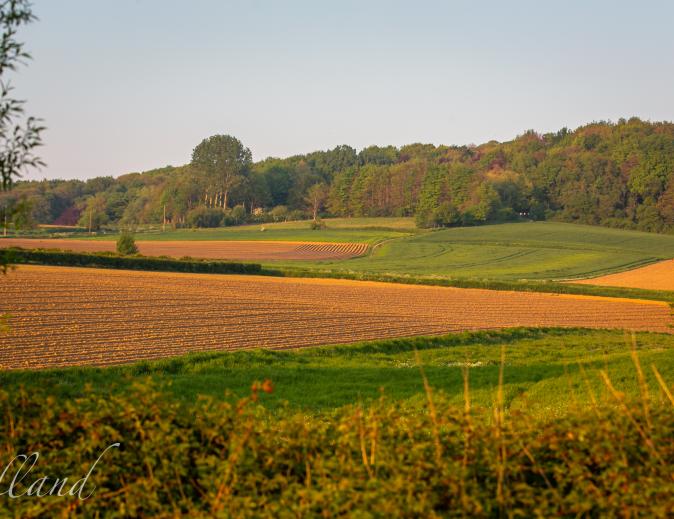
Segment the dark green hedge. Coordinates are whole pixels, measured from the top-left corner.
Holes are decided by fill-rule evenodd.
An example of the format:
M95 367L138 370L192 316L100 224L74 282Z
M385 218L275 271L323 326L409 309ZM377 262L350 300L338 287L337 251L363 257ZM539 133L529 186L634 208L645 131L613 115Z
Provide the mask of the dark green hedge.
M261 265L250 263L240 263L193 259L195 258L174 259L159 257L132 256L104 253L85 253L55 250L10 248L5 251L11 263L31 263L64 266L71 266L145 270L199 273L242 274L257 274L261 272Z
M383 273L334 270L324 270L285 266L281 268L266 268L261 272L266 275L292 277L344 279L435 286L462 288L472 288L492 290L533 292L610 297L655 300L674 304L674 291L658 290L578 284L543 280L506 280L440 277L429 277L410 275L400 275Z

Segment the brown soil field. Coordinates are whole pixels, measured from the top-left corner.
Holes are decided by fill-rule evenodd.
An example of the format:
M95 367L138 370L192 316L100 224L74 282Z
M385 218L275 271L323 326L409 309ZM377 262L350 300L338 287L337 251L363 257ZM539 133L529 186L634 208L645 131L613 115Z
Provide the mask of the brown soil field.
M267 241L136 241L140 254L148 256L167 256L180 258L186 256L197 258L258 261L269 260L323 260L346 259L364 254L368 248L367 244L357 243L323 243ZM58 249L85 252L116 251L116 241L58 239L33 239L8 238L0 240L0 247L12 247Z
M0 313L9 313L9 332L0 334L0 368L40 368L79 365L107 365L172 356L197 351L255 348L289 348L408 336L442 334L458 331L524 326L549 326L611 328L672 332L673 319L668 305L658 302L591 297L334 280L126 271L44 266L20 266L1 279L3 296L0 302Z
M667 260L632 270L574 282L575 283L608 286L638 288L656 290L669 290L674 291L674 260Z

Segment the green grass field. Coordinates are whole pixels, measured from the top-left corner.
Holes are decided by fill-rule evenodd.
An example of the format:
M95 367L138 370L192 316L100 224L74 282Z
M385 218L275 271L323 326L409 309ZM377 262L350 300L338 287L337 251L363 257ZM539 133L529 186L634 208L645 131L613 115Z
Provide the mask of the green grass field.
M181 229L162 232L160 226L142 226L135 235L137 240L165 240L206 241L210 240L279 241L347 242L375 244L389 239L405 237L418 232L412 218L338 218L325 220L326 228L321 230L311 230L310 221L295 221L226 227L210 229ZM105 234L89 237L80 233L73 238L109 240L115 235Z
M660 260L674 257L674 236L553 222L532 222L449 229L409 236L387 241L375 247L371 254L366 257L337 261L283 263L283 266L301 265L306 268L403 275L505 280L555 280L591 277L628 269Z
M199 394L223 399L227 390L236 398L249 394L252 381L271 379L276 387L274 393L265 398L265 404L275 410L287 403L291 407L313 412L327 412L340 406L376 399L382 392L389 397L416 405L424 400L423 382L415 351L434 390L444 392L452 404L460 405L463 401L463 367L468 367L471 397L475 405L490 407L493 403L498 382L501 348L505 347L504 392L506 405L511 409L526 407L544 419L563 413L575 402L586 405L590 400L589 384L597 399L607 395L597 371L607 369L613 381L620 389L633 396L639 394L634 365L630 357L631 347L623 332L549 329L515 329L498 332L474 332L434 338L421 338L367 342L351 345L280 351L263 350L222 353L194 354L176 358L111 368L75 368L39 371L9 371L0 374L0 387L14 391L18 386L47 388L57 398L72 398L82 395L86 384L90 384L93 391L121 393L136 380L151 377L167 394L187 403L195 402ZM638 334L637 339L639 356L656 395L657 386L649 367L653 362L667 380L674 383L674 335ZM584 367L585 375L580 372L579 365Z

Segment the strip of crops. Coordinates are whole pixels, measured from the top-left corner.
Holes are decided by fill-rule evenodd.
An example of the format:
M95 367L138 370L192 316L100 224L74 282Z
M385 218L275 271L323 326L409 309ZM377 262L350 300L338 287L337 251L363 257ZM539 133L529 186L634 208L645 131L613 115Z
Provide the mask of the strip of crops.
M254 348L288 348L360 341L374 339L522 326L611 328L671 332L672 315L665 303L564 296L538 293L503 292L332 280L300 279L253 276L228 276L29 266L20 266L3 280L3 300L0 312L9 314L10 332L0 335L3 368L28 368L76 365L105 365L178 355L192 351L224 350Z
M188 256L194 258L218 260L256 261L263 260L306 260L347 259L364 254L369 249L366 243L313 243L278 241L236 241L220 240L200 241L196 240L168 241L141 241L136 242L140 253L146 256L166 256L177 258ZM47 239L24 239L6 238L0 240L0 248L20 247L30 249L66 250L78 253L115 252L117 244L113 241L99 240Z
M579 281L576 283L598 285L637 288L656 290L665 290L674 291L674 260L667 260L627 271Z

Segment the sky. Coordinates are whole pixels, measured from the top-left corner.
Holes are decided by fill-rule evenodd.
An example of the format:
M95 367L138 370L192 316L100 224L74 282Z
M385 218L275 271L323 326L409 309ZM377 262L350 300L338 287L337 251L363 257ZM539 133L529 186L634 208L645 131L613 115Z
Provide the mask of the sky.
M255 160L293 155L348 144L358 149L371 145L400 145L417 142L452 145L509 140L529 129L546 132L596 121L635 116L651 120L674 120L674 1L498 1L240 0L34 0L33 9L39 20L18 32L34 59L10 78L17 97L27 100L27 112L43 118L47 129L40 153L48 166L25 175L23 179L90 178L189 163L193 147L212 134L233 134L251 149Z

